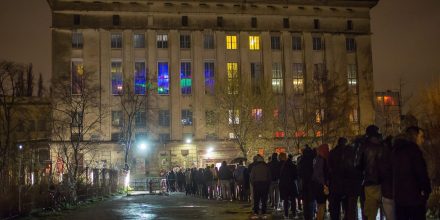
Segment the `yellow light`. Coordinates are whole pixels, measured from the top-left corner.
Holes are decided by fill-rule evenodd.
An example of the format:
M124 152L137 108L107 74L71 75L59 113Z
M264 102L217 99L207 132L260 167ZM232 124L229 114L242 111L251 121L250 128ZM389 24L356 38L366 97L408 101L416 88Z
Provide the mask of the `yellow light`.
M250 50L259 50L259 36L249 36L249 42Z

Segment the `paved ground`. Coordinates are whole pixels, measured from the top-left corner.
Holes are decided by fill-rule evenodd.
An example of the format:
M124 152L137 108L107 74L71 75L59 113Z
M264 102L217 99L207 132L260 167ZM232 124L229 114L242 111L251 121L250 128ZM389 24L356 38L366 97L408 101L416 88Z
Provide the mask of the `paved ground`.
M85 207L79 208L75 210L67 211L60 215L56 216L32 217L26 219L72 219L79 220L83 219L90 220L94 219L101 220L132 219L161 219L166 220L170 219L183 220L187 219L194 220L200 220L204 219L211 220L223 219L232 220L249 219L250 213L250 204L241 202L232 202L211 200L196 198L179 193L173 193L169 196L159 195L149 195L121 196L117 197ZM281 213L273 213L270 219L281 219Z

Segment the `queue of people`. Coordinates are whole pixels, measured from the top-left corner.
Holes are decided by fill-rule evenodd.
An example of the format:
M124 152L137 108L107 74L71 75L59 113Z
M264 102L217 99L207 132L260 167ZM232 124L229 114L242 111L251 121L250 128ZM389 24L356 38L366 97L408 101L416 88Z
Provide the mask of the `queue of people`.
M331 220L354 220L361 216L363 220L375 220L378 215L385 216L387 220L425 220L426 204L431 191L430 181L428 177L426 164L419 146L423 143L423 131L417 127L409 127L403 134L383 139L377 126L371 125L366 130L365 134L349 142L348 138L340 137L335 145L331 150L328 144L322 144L314 148L305 145L297 159L293 161L293 155L282 152L272 154L267 161L260 155L255 155L252 162L246 167L243 161L236 165L228 165L225 160L218 169L213 165L198 169L194 168L178 171L177 174L172 171L168 174L169 190L185 191L187 195L197 196L208 199L250 201L252 205L253 218L268 218L267 211L269 206L272 210L281 211L285 219L296 219L301 212L305 220L319 219L323 220L328 212Z

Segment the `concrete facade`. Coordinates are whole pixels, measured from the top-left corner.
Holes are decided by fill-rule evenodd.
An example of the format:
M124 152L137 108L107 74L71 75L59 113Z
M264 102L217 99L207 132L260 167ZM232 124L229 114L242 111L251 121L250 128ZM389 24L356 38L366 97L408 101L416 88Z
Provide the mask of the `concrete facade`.
M118 97L113 95L111 89L111 60L122 61L123 75L133 75L135 61L145 61L147 76L157 86L158 61L168 62L170 83L168 95L160 95L155 91L148 96L149 101L146 106L147 126L135 132L147 132L154 143L148 154L141 158L146 158L145 169L148 174L157 175L160 169L178 166L188 167L229 160L241 155L239 151L228 139L230 135L226 129L206 127L205 112L217 108L213 96L205 93L204 61L214 61L215 83L224 83L227 76L226 63L237 62L241 73L250 73L250 63L261 63L263 79L272 79L272 63L282 64L283 80L287 96L293 93L292 74L293 63L303 63L305 94L296 98L299 103L305 103L310 94L315 64L324 63L330 78L347 82L347 66L355 65L354 85L357 92L351 94L355 103L358 120L354 121L357 131L374 122L374 102L369 10L377 4L377 0L367 0L291 1L269 1L265 0L243 1L213 1L178 0L162 1L125 0L113 1L106 0L94 1L48 0L52 10L52 55L53 75L70 74L71 60L78 60L82 62L86 71L98 76L101 89L100 100L107 114L118 110ZM182 61L191 63L192 91L190 95L182 95L179 75ZM101 140L119 150L117 141L111 141L111 135L119 130L112 125L110 116L102 121ZM158 110L170 110L170 126L158 126ZM184 108L191 110L193 118L191 127L182 125L181 112ZM111 47L111 33L122 34L122 47L117 49ZM226 47L226 36L237 36L237 49L229 51ZM82 34L82 47L72 48L72 36L74 32ZM134 34L143 34L145 39L143 48L134 48ZM157 48L157 34L167 34L167 48ZM180 47L180 35L190 35L190 48L184 49ZM250 50L249 36L259 36L259 50ZM120 167L120 151L114 149L110 163ZM205 35L213 35L214 45L211 50L204 47ZM271 44L271 36L280 36L280 49L273 49ZM322 50L313 50L314 38L319 37L323 41ZM293 50L293 35L300 37L301 50ZM353 38L356 45L351 52L346 50L347 38ZM170 140L166 143L160 143L158 134L169 134ZM214 146L216 153L212 156L206 156L207 149ZM215 133L218 138L214 141L208 140L207 134ZM192 143L185 143L185 135L192 135Z

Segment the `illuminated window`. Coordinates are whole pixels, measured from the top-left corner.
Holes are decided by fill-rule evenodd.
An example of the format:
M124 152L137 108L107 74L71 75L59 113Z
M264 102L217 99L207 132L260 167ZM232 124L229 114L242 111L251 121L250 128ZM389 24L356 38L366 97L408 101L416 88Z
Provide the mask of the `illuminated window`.
M276 131L275 134L275 138L283 138L285 136L285 132L283 131Z
M313 50L318 51L323 49L323 44L322 39L319 35L318 37L314 37L312 38L313 42Z
M138 128L142 128L146 127L146 112L144 111L138 111L137 113L136 111L135 118L135 127Z
M293 93L297 95L301 95L304 94L304 73L303 69L304 67L303 63L294 63L293 66L293 74L292 78L293 86Z
M123 114L122 116L122 111L112 111L112 126L117 127L121 127L122 125L122 120Z
M181 123L182 121L182 125L187 126L193 125L192 124L192 111L187 109L183 109L181 112L182 116Z
M71 84L72 82L71 89L72 95L78 95L82 94L82 92L84 85L84 72L83 61L81 60L73 60L71 64Z
M226 36L226 49L230 50L234 50L237 49L237 36L233 35L230 35Z
M122 34L120 33L111 33L111 48L114 49L118 49L122 48Z
M80 32L72 32L72 48L79 49L83 48L83 34Z
M315 122L318 123L322 123L322 122L324 119L324 109L322 109L318 110L320 109L316 110L315 117Z
M354 64L349 64L347 67L347 68L348 86L351 91L355 94L357 94L357 66Z
M280 110L276 109L273 111L273 115L275 119L278 119L279 117L280 112L278 111Z
M168 48L168 38L167 34L158 34L156 37L157 44L157 48L161 48L163 49Z
M135 71L134 75L135 85L135 94L140 95L145 95L146 93L146 73L145 62L141 61L136 61L135 64Z
M397 102L398 103L396 99L394 97L390 96L383 96L383 101L384 105L389 106L397 106Z
M144 48L145 46L145 35L143 34L134 34L133 37L133 42L134 48Z
M358 111L358 109L357 108L353 108L350 112L349 118L351 123L355 123L359 122Z
M250 50L259 50L260 48L260 37L258 36L249 36L249 44Z
M239 87L238 80L238 63L227 63L227 67L228 83L228 94L238 94Z
M295 50L302 50L302 40L300 36L292 36L292 49Z
M254 120L259 121L262 119L263 114L262 109L252 109L252 116Z
M271 36L271 49L274 50L280 50L281 46L280 40L280 36Z
M165 95L169 94L169 73L168 62L158 62L158 94Z
M282 76L281 67L280 63L273 63L272 68L272 89L274 94L282 94L283 92L283 80Z
M315 136L317 137L321 137L323 134L323 132L318 130L318 131L315 132Z
M183 49L187 49L191 48L191 40L190 35L180 35L180 48Z
M261 94L262 72L261 74L261 64L259 63L251 63L251 88L253 93L258 95Z
M294 135L296 138L301 137L305 137L306 135L305 131L299 130L297 131L295 131Z
M192 87L191 70L191 63L189 62L181 62L180 79L181 91L183 95L187 95L191 94Z
M239 119L239 110L228 110L229 118L229 123L230 125L235 124L239 124L240 120Z
M204 62L204 66L205 84L205 94L214 94L214 61Z
M346 38L346 48L347 52L355 52L356 50L356 43L354 38L350 37L351 38Z
M112 88L112 94L115 95L120 95L123 89L123 83L122 66L122 62L120 61L112 61L111 64L111 70Z

